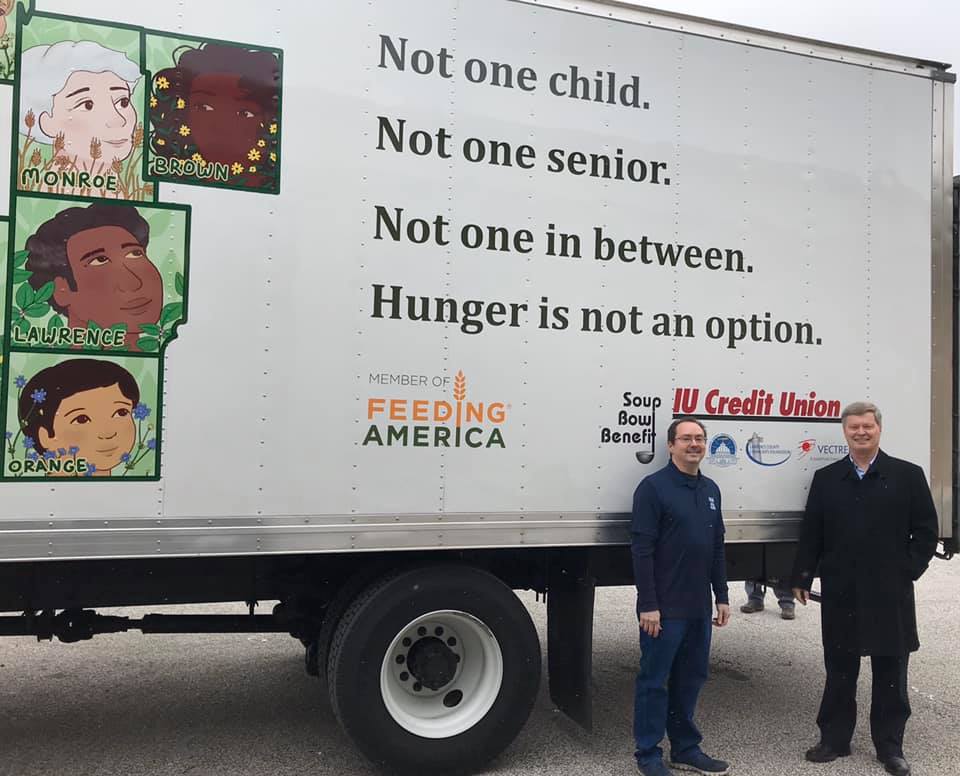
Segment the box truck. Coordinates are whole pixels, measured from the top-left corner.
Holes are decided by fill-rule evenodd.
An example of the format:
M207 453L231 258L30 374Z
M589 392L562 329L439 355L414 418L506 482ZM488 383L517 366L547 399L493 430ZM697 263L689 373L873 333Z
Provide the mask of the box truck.
M666 463L665 428L677 416L701 418L710 437L703 468L721 487L730 579L784 580L813 471L847 453L839 420L845 403L869 398L884 409L884 448L924 466L940 516L944 558L956 550L956 183L952 178L953 76L946 65L658 12L629 2L550 0L449 0L191 3L178 8L115 1L37 0L8 8L0 41L3 121L10 127L1 287L0 634L72 641L135 628L147 633L280 631L298 638L344 729L371 760L404 772L471 771L499 753L523 726L538 689L545 645L551 696L559 708L589 727L592 618L595 587L630 584L630 497L639 479ZM246 601L250 614L118 616L109 607ZM542 646L517 589L545 593L549 628Z

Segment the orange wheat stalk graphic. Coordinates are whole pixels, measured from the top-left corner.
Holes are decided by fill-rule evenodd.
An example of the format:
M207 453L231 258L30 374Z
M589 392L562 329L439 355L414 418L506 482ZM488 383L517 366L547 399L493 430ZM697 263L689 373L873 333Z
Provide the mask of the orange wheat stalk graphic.
M466 381L462 371L459 371L455 377L453 393L457 402L456 409L456 427L460 428L462 420L462 411L463 407L462 403L466 396Z

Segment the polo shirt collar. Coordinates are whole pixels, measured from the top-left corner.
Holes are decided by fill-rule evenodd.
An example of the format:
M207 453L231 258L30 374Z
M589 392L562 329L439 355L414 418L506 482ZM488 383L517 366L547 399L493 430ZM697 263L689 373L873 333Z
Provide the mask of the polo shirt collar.
M667 468L671 473L671 475L675 482L686 485L691 488L696 488L701 482L703 477L702 472L698 471L697 476L689 475L681 471L674 463L671 458L667 464Z

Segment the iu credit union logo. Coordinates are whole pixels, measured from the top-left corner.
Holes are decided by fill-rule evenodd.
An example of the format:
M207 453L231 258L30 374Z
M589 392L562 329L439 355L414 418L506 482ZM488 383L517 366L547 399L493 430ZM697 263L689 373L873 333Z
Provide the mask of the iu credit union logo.
M766 467L774 467L784 464L790 459L792 451L776 443L770 442L755 432L746 443L744 447L745 453L748 459L755 464Z
M365 417L370 423L362 441L362 446L385 447L506 448L502 429L507 419L509 405L501 401L475 401L467 398L467 382L462 370L458 372L453 382L452 399L412 399L408 398L368 397Z

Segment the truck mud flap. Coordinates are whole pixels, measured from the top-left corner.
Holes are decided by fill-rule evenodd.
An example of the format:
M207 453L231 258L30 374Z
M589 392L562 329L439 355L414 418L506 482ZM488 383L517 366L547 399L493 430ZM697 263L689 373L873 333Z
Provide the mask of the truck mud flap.
M547 607L548 617L548 664L550 696L557 708L587 730L592 730L592 645L595 581L589 571L589 549L557 550L551 557L548 581Z

